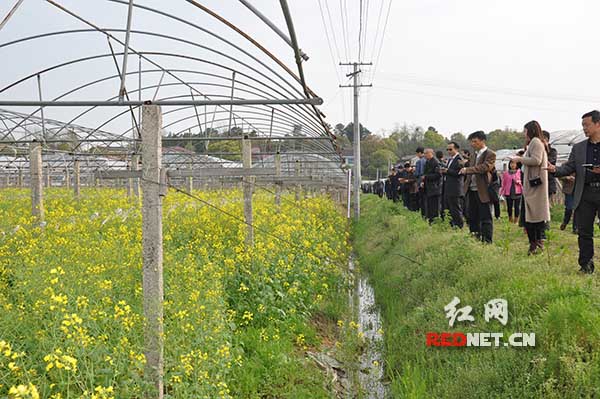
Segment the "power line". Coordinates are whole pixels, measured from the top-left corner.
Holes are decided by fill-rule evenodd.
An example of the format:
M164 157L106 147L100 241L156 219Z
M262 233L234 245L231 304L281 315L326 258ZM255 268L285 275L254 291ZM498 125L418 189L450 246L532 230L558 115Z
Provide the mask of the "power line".
M325 9L326 9L329 21L331 27L332 35L338 59L342 58L341 57L336 37L335 32L333 21L328 3L328 0L324 0L325 4ZM319 0L319 4L320 2L320 0Z
M476 83L456 82L431 79L426 78L422 79L416 76L408 75L402 78L383 78L382 80L394 81L423 86L429 86L439 88L445 88L468 91L475 91L497 93L524 97L539 98L548 100L565 101L575 101L588 103L597 101L597 98L576 97L569 95L563 95L547 93L545 94L537 92L531 92L509 88L503 88L483 86Z
M368 34L368 26L370 2L369 0L366 0L366 4L364 13L365 15L364 19L363 40L363 48L366 49ZM363 51L363 59L359 59L360 62L363 62L366 51Z
M362 57L362 39L363 19L363 0L360 0L359 11L359 24L358 45L358 56L357 58L359 62L362 62L361 55Z
M346 0L340 0L340 10L342 26L343 34L344 38L345 50L346 61L350 60L349 59L349 53L348 30L348 18Z
M373 60L375 56L375 52L377 47L377 41L379 37L380 25L381 19L383 12L383 8L385 1L386 0L381 0L377 21L376 28L376 32L374 42L373 51L372 51L370 59Z
M376 73L378 67L382 49L385 40L385 36L391 10L392 0L389 0L389 2L385 20L383 31L380 44L375 62L375 64L372 75L371 76L371 80L373 80ZM384 0L382 0L383 3Z
M469 102L482 105L485 104L510 107L520 109L525 109L545 111L560 112L568 112L563 109L534 107L522 105L509 104L505 103L500 103L463 97L455 96L444 95L435 93L427 93L418 91L384 87L379 86L375 86L377 89L400 93L407 93L419 95L427 97L433 97L450 99Z
M330 54L337 80L341 85L341 80L338 73L338 69L336 65L335 58L331 44L325 19L322 7L321 0L318 0L319 7L324 28L326 37L328 44ZM337 53L339 59L339 49L337 49L337 43L335 43L335 35L332 28L332 34L334 37L334 41L336 48Z

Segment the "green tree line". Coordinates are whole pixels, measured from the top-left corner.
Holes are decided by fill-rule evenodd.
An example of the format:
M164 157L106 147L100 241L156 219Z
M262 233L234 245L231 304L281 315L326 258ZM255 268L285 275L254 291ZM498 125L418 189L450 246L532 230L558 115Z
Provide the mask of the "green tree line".
M370 133L369 129L361 125L361 171L364 179L375 179L378 169L381 176L386 176L389 165L414 155L417 147L431 148L445 152L446 144L451 141L457 142L461 148L470 148L466 135L461 132L453 133L447 137L442 134L434 127L430 126L426 129L419 126L405 124L397 127L383 136ZM493 150L521 148L523 144L523 136L521 132L505 128L507 129L497 129L487 133L487 146ZM345 124L338 123L335 127L336 134L346 154L351 154L353 138L353 123Z

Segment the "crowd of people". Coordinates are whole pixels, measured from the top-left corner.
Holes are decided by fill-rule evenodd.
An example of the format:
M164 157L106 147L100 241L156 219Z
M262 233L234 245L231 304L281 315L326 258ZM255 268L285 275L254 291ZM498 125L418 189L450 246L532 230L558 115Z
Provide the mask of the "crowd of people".
M395 202L401 202L405 208L419 213L432 224L436 219L447 220L451 226L461 230L466 223L470 232L483 242L491 243L493 239L493 220L500 218L500 202L505 201L509 221L523 227L529 240L529 255L540 253L544 248L546 232L550 225L550 198L557 194L560 179L565 209L560 229L565 230L572 220L572 232L578 234L580 272L590 274L594 272L593 228L596 217L600 211L600 111L587 112L582 118L582 126L587 139L574 145L568 161L557 167L557 152L550 144L550 134L542 129L537 121L528 122L523 128L524 148L507 159L507 167L502 171L496 171L496 153L486 146L486 134L480 130L467 136L472 149L461 149L457 142L447 143L446 153L428 148L417 147L415 162L399 163L391 169L388 178L363 187L363 191L372 192Z

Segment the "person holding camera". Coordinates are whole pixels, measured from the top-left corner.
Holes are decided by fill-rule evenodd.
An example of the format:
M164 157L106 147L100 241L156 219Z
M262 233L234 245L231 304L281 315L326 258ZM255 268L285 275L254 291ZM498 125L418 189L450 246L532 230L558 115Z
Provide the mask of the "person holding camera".
M467 192L468 220L470 232L483 242L492 243L493 237L493 222L492 218L493 200L490 196L489 186L495 172L495 168L496 154L486 146L486 134L482 131L477 131L468 135L468 139L474 151L469 162L470 166L460 168L459 175L466 175L464 185Z
M580 272L592 274L595 268L593 260L594 252L593 242L594 222L597 214L600 209L600 111L595 110L582 115L582 125L584 132L588 139L573 145L568 161L559 167L549 164L547 170L556 177L562 177L575 173L574 203L575 215L577 222Z
M550 221L550 208L548 192L548 174L547 170L548 164L547 147L540 124L536 121L530 121L524 127L524 132L526 144L526 152L521 156L511 157L511 161L520 162L523 166L523 182L524 224L530 244L528 253L529 255L539 253L543 248L544 244L543 242L546 223Z

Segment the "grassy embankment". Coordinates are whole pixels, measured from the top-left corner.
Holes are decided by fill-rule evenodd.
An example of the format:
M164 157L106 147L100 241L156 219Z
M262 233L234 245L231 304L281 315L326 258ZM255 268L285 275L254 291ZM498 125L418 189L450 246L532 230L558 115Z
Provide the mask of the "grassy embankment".
M386 378L390 381L389 392L392 398L589 398L600 397L600 294L597 276L578 275L576 237L568 231L560 232L557 225L562 209L553 209L554 221L547 242L547 251L536 256L527 257L527 241L522 230L504 219L495 223L495 244L484 245L469 237L465 231L453 231L448 226L439 224L430 226L418 215L404 210L397 205L370 195L364 197L362 220L353 227L353 241L362 269L368 273L384 318ZM444 332L503 332L505 337L516 332L535 332L536 348L495 347L485 348L454 348L426 347L425 333ZM471 305L475 322L457 322L450 328L443 308L456 296L461 302L458 307ZM496 320L484 321L484 304L495 298L507 299L510 313L506 327Z

